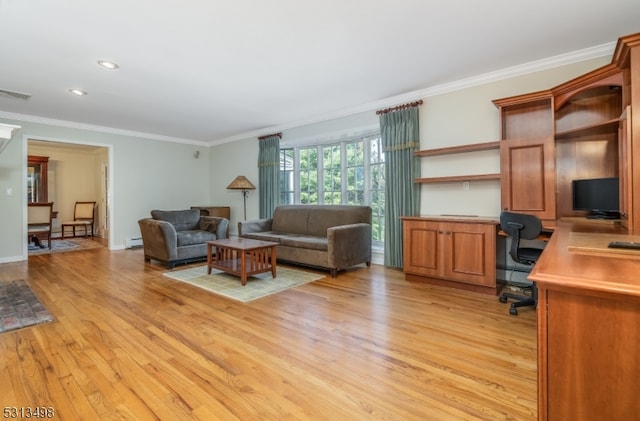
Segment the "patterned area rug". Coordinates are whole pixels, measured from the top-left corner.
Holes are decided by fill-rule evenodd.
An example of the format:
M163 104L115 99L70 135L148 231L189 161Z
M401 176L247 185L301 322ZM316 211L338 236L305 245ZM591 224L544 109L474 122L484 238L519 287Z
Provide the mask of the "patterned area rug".
M53 317L41 303L24 280L16 280L10 281L0 282L0 332L4 332L54 321Z
M37 247L31 241L28 245L28 255L43 254L82 250L104 247L99 243L92 240L83 238L67 239L53 239L52 241L52 246L51 251L48 247L48 241L44 240L40 241L44 248Z
M207 275L207 265L164 273L163 275L179 281L188 283L211 292L245 303L323 278L325 275L285 267L277 266L276 278L271 277L271 272L255 275L248 278L246 285L242 287L239 277L213 270L211 275Z

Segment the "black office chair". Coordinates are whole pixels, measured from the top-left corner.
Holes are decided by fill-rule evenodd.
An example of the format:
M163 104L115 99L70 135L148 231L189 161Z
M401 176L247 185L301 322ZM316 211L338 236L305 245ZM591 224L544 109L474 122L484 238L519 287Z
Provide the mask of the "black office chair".
M539 218L533 215L503 211L500 216L500 224L502 229L511 239L511 244L509 252L510 256L515 262L531 266L537 261L543 250L540 248L520 247L520 240L534 240L539 236L542 230L542 224ZM532 292L531 297L509 293L505 293L499 298L500 302L505 303L510 299L516 300L511 305L509 311L510 315L518 315L517 308L525 306L537 306L537 289L535 283L531 286Z

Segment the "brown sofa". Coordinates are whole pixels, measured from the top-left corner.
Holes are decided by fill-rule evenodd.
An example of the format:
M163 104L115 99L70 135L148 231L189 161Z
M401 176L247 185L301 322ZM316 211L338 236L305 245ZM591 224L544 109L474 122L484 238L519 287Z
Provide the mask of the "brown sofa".
M284 261L330 269L332 277L336 277L337 271L362 263L370 267L371 257L371 229L372 209L368 206L322 205L287 205L276 207L273 218L239 222L239 235L248 238L277 242L277 258Z
M170 268L180 263L187 263L206 259L207 254L206 241L227 238L229 220L225 218L202 216L199 209L190 209L188 210L151 210L151 218L145 218L138 221L142 236L145 261L158 260Z

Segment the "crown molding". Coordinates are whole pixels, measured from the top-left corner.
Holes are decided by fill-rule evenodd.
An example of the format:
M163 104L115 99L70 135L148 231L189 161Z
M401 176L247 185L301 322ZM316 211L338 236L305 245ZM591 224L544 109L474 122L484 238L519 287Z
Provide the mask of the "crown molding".
M351 115L399 105L404 103L452 92L484 84L592 59L611 55L614 51L616 43L612 42L588 48L539 60L435 86L371 102L326 113L312 118L275 126L267 127L207 142L115 128L35 116L0 111L0 118L16 120L76 129L170 142L203 146L213 146L282 131L307 125L314 124Z
M118 135L155 140L177 143L188 144L209 147L210 143L196 140L179 138L168 136L149 133L88 124L76 122L29 115L6 112L0 110L0 118L29 122L34 123L51 125L61 127Z
M211 146L261 136L267 133L284 131L293 128L322 122L355 114L374 111L378 109L386 108L417 100L465 89L480 85L524 75L606 56L611 56L616 46L616 41L527 63L439 85L356 106L321 115L314 118L266 128L243 133L210 142Z

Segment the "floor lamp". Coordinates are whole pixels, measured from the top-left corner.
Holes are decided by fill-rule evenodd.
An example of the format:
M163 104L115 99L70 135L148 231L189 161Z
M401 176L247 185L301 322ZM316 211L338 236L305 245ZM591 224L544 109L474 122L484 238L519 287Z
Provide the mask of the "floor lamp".
M241 190L243 195L244 201L244 220L246 220L246 202L248 194L248 190L252 190L257 188L244 176L237 176L227 187L227 189L237 190Z

